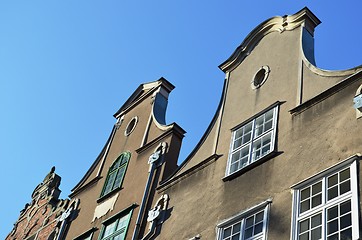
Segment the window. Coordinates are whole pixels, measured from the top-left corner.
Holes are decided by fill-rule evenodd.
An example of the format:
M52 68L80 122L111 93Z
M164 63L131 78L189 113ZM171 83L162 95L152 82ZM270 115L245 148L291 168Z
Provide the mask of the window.
M346 240L359 239L358 232L358 210L356 161L347 165L339 166L321 174L304 184L299 184L294 191L294 204L293 239L300 240L317 240L321 239L332 240Z
M254 76L252 83L252 89L256 89L261 87L265 82L267 79L269 75L270 70L269 66L265 65L260 68Z
M217 240L262 240L266 239L266 233L269 208L271 201L269 200L262 203L255 207L241 213L234 217L233 217L218 225L218 236Z
M132 210L125 213L124 214L124 210L121 214L118 214L110 219L105 221L102 228L100 235L99 240L124 240L126 237L128 227L132 213Z
M275 141L276 129L278 106L276 106L234 130L232 135L231 150L229 156L227 171L227 176L249 165L265 156L270 152L274 151L275 145Z
M97 228L91 228L91 229L84 233L74 239L75 240L91 240L94 232L95 230L96 232Z
M110 168L108 172L105 184L102 190L101 197L105 196L106 195L116 189L120 188L122 184L130 156L130 152L125 152L120 155L114 162Z
M138 117L133 117L129 123L127 125L125 132L125 136L129 136L132 133L136 126L138 122Z

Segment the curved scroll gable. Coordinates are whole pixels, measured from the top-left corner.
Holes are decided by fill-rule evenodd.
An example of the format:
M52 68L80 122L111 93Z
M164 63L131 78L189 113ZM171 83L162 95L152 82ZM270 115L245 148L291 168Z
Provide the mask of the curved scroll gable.
M313 36L314 32L314 28L322 22L306 7L301 10L293 15L288 15L281 17L280 16L271 18L265 21L256 27L245 39L241 44L228 59L219 66L220 69L225 72L229 72L236 68L251 52L260 41L268 34L273 32L277 32L282 33L285 31L290 31L300 26L304 26Z

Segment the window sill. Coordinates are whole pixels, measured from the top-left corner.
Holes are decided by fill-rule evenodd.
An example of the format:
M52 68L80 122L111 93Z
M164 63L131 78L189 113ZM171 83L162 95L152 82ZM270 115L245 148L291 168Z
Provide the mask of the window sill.
M231 174L226 176L223 178L222 179L224 182L229 181L237 177L254 168L269 160L270 159L275 157L283 153L283 152L274 151L266 155L260 159L254 162L239 170Z
M102 202L107 199L114 195L116 193L123 189L124 188L121 187L117 188L106 194L98 198L96 201L98 203Z

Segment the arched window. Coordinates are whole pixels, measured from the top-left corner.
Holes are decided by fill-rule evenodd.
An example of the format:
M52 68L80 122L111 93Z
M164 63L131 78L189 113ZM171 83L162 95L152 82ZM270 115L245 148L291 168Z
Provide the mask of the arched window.
M129 152L124 152L117 158L111 166L108 172L105 184L104 185L101 196L102 197L116 189L121 187L129 160L131 155Z

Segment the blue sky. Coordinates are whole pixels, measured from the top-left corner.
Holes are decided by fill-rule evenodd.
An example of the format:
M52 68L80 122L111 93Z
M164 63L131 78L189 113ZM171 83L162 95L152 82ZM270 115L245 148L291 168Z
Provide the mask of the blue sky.
M243 1L239 0L217 1L96 1L86 0L40 1L0 0L0 103L2 114L0 120L0 158L2 165L0 179L2 193L0 201L0 239L4 239L19 216L19 212L31 199L31 193L54 165L62 180L62 198L66 198L72 188L81 178L98 155L106 141L115 121L112 116L140 84L164 77L176 86L169 99L167 123L176 122L187 131L180 158L181 162L196 144L214 115L221 93L224 75L218 67L257 25L268 18L278 15L292 14L307 6L323 22L316 29L315 37L316 61L318 66L324 69L348 69L362 64L361 0L349 1Z

